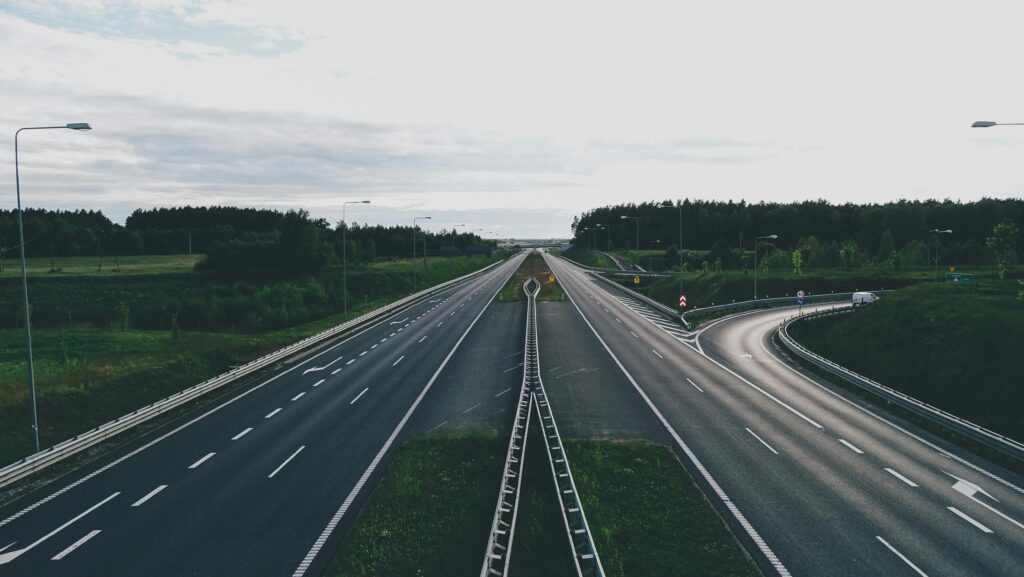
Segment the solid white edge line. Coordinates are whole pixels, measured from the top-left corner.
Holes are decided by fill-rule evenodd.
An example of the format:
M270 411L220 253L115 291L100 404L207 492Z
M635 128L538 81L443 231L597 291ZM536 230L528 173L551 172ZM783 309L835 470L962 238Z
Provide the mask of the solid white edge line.
M358 400L370 389L367 387L354 398L351 402L350 400L350 405L354 404Z
M893 469L887 467L883 469L903 482L912 487L917 488L918 486L917 484Z
M947 509L985 533L990 534L994 532L986 526L967 515L956 508L948 505Z
M168 485L160 485L154 489L150 492L131 505L133 507L138 507L145 503L157 494L168 487Z
M399 359L394 362L392 366L397 366L405 357L405 355L402 355Z
M268 478L272 478L281 470L296 456L305 448L305 445L301 446L283 462L272 472L268 476Z
M839 437L838 441L845 446L851 450L858 454L864 454L864 451L855 446L849 442Z
M196 468L214 456L215 456L216 452L210 452L203 457L198 460L188 467L190 469L194 469Z
M235 441L239 439L247 434L254 429L251 427L249 427L234 436L230 440Z
M54 556L51 560L58 561L62 559L83 545L92 538L101 532L101 530L93 530L84 536L64 550Z
M778 451L777 451L749 428L744 429L749 433L756 439L773 453L776 455L779 455Z
M876 539L880 541L881 543L902 560L917 573L922 577L929 577L925 573L906 557L880 536L876 536Z
M303 577L315 558L360 492L403 428L466 337L494 300L500 290L506 283L502 282L460 338L455 344L391 434L325 528L294 572L292 577ZM517 262L515 267L511 269L505 277L506 281L518 267Z
M572 297L569 291L564 291L592 332L643 399L680 448L720 499L768 561L781 577L791 577L789 571L729 497L663 415L658 409L603 339L600 336Z

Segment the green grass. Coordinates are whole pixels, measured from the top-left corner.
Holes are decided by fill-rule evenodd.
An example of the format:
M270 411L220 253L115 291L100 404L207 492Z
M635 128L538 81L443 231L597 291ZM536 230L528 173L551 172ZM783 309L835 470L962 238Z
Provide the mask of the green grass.
M537 296L537 301L557 301L564 300L564 292L540 253L531 253L526 257L518 270L512 276L498 295L497 300L502 301L525 301L526 297L522 288L525 281L533 276L540 282L540 289Z
M409 441L397 451L380 482L341 545L326 575L334 577L374 576L381 577L431 576L446 577L478 575L483 560L507 443L495 435L476 434L459 436L433 436Z
M1016 283L1007 279L1000 292L969 285L925 284L885 295L879 302L851 315L793 324L792 335L807 347L852 370L942 409L1019 440L1024 438L1024 422L1021 411L1024 406L1024 388L1020 385L1024 370L1024 304L1016 299Z
M467 577L479 574L494 508L507 439L481 435L457 437L429 437L413 440L400 448L339 549L327 574L332 577L378 576ZM761 575L669 448L642 442L566 440L566 449L606 573L610 577L708 576L756 576ZM512 575L567 575L554 563L569 561L567 540L557 504L543 446L529 446L527 466L540 473L531 477L529 468L524 479L511 570Z
M577 488L583 497L583 509L593 530L597 548L607 577L650 577L661 576L694 577L757 576L761 574L672 452L666 447L642 441L624 442L568 439L565 444Z
M604 254L600 252L582 248L574 248L562 254L567 258L584 265L599 268L616 269L618 268L613 261Z
M184 273L192 272L194 265L205 256L198 254L190 255L181 254L177 255L119 256L116 269L113 257L108 256L103 259L102 269L99 268L100 258L96 256L68 257L55 257L52 261L48 258L29 258L26 262L28 275L33 277L54 278L77 276L105 276L150 275ZM4 261L3 270L0 274L0 279L21 277L20 259L9 256Z

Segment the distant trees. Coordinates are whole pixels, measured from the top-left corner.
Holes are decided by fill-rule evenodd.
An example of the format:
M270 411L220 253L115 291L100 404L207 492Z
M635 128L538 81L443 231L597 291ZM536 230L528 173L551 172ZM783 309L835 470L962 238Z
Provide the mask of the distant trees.
M1002 222L1013 223L1019 231L1024 225L1024 199L985 199L968 203L948 201L904 201L882 204L857 205L851 204L834 205L821 200L796 203L761 203L696 201L682 200L682 251L710 251L723 240L742 258L723 257L723 268L748 267L754 262L741 257L752 249L754 237L777 233L775 249L785 254L775 258L784 267L792 266L792 251L801 247L804 268L855 267L870 263L893 266L922 264L931 250L927 242L929 230L952 228L954 233L942 237L938 250L943 262L965 264L994 263L994 253L985 243L995 224ZM619 219L623 215L639 218L640 246L646 246L652 240L679 239L679 212L663 208L681 203L656 202L600 207L577 216L573 223L574 244L586 245L596 239L597 250L616 250L635 242L635 222ZM598 225L606 226L611 234L590 235L581 233ZM686 263L692 268L700 268L702 256ZM759 251L757 264L768 263L767 255ZM1019 236L1013 248L1017 254L1023 249Z
M993 252L997 269L997 273L1000 279L1004 279L1008 268L1012 260L1016 255L1015 251L1019 238L1019 231L1014 223L999 223L992 229L992 236L986 239L986 244Z

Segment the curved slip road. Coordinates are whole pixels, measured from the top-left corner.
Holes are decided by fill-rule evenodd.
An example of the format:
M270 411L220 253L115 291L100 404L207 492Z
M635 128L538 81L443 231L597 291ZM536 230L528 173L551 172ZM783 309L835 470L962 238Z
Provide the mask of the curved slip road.
M685 343L670 323L617 293L607 291L566 260L545 257L582 315L649 406L651 413L673 436L676 449L752 553L770 575L919 575L1017 575L1024 565L1024 480L977 457L952 447L917 428L784 365L767 337L791 310L757 312L722 321L702 333L698 341L705 354Z
M409 307L308 357L282 366L260 384L182 418L0 509L0 575L36 576L195 575L223 576L304 575L349 519L348 511L365 496L382 460L386 459L414 410L447 397L427 393L490 304L523 257L516 257L490 271ZM502 360L485 352L478 363L500 365Z

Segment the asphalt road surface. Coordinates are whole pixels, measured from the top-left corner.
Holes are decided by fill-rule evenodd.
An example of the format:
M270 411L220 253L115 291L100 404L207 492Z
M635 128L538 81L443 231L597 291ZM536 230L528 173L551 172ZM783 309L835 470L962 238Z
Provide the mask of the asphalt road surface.
M492 328L479 333L476 326L522 257L515 257L486 273L403 310L307 358L283 366L263 382L167 425L0 509L0 576L260 576L303 575L323 561L322 548L329 548L359 506L417 407L430 415L445 414L450 407L462 413L469 407L449 406L454 396L443 389L462 385L442 373L464 341L497 343L493 333L506 330L499 317L480 321ZM472 353L480 367L506 368L505 346L476 346ZM477 395L494 400L495 391L481 389Z
M691 345L667 322L613 290L593 281L570 262L546 254L546 259L585 321L576 340L581 355L593 355L593 347L602 348L647 407L649 419L670 435L675 449L767 574L817 576L1006 576L1024 573L1024 479L961 449L786 364L768 337L792 308L744 314L713 324Z

